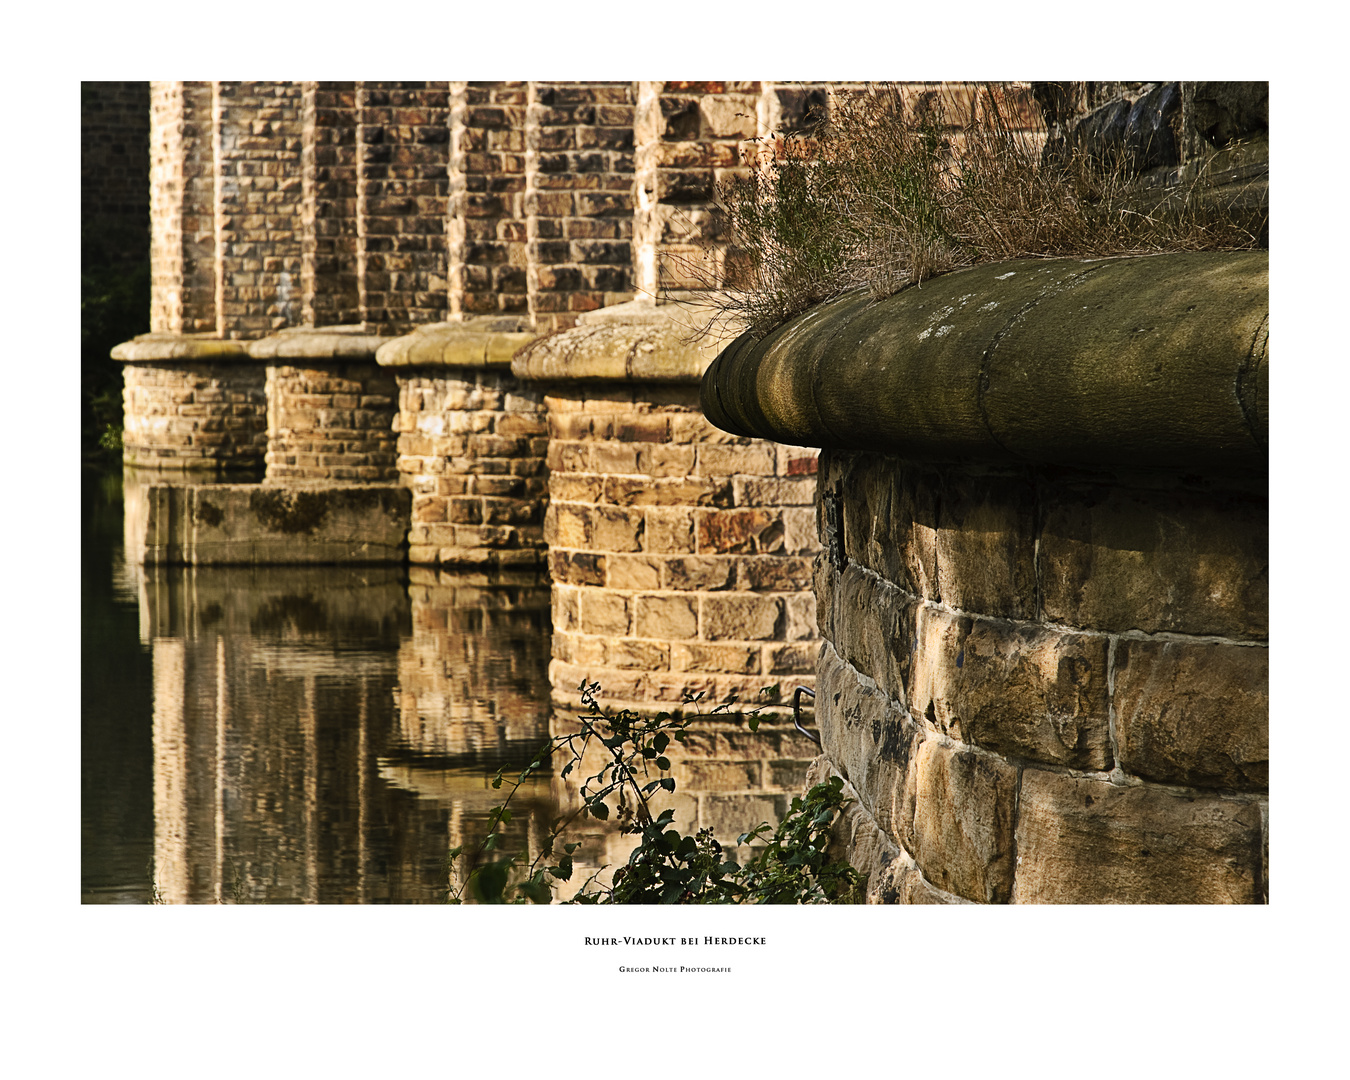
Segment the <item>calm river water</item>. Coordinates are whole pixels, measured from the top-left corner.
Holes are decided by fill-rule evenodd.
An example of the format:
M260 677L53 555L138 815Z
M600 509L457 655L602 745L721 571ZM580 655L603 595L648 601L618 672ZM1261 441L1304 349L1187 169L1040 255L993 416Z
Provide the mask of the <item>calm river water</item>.
M520 766L549 737L549 587L533 573L506 580L395 567L141 568L126 559L122 511L136 513L137 478L87 472L83 482L82 619L82 898L86 903L435 903L445 897L447 849L481 836L490 807L502 800L488 780L500 765ZM506 847L535 846L556 813L547 775L517 794Z

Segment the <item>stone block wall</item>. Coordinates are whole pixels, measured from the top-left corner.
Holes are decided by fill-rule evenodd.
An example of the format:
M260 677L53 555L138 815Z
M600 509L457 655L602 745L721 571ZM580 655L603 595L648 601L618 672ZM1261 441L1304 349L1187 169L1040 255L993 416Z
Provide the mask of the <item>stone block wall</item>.
M201 469L253 468L261 464L267 443L266 432L267 399L263 367L245 362L215 365L200 362L127 364L124 369L124 459L127 464L165 468Z
M302 323L312 326L357 324L362 321L357 259L359 245L358 228L357 102L355 82L306 82L302 84L302 114L303 134L301 150L302 208L301 267Z
M205 471L252 470L261 466L266 449L267 403L264 368L251 360L243 343L185 338L179 335L150 333L116 346L111 357L123 362L124 462L152 468Z
M358 83L356 141L359 155L357 201L359 247L357 260L362 318L368 330L381 334L407 333L413 326L442 320L447 307L448 256L445 232L449 205L450 84L446 82Z
M825 752L859 802L846 828L857 863L870 874L870 897L885 902L1261 902L1267 897L1268 741L1268 590L1267 507L1264 486L1129 476L925 467L876 454L826 451L820 479L822 538L828 550L817 562L816 588L823 637L816 701Z
M715 186L745 171L744 150L767 133L797 131L828 99L823 84L736 82L306 82L162 82L150 84L155 330L251 340L285 327L362 324L373 333L396 334L449 317L524 314L543 332L569 327L586 311L670 289L721 287L729 282L727 238Z
M810 587L811 559L817 548L814 519L814 452L731 436L711 426L699 411L696 385L641 383L622 385L594 383L547 390L549 503L544 529L554 587L554 640L551 679L558 704L573 703L582 678L602 683L607 701L636 708L667 709L681 702L685 691L703 691L712 702L734 693L750 703L765 686L780 685L785 699L797 683L811 686L817 634Z
M525 157L529 312L536 327L543 333L575 325L577 314L631 299L634 158L634 96L632 83L571 83L529 83Z
M525 121L527 86L524 82L458 82L452 84L450 170L451 195L449 228L450 310L452 316L524 314L528 311L526 272L527 227L525 217Z
M412 563L454 566L533 566L542 560L543 509L547 494L545 459L547 435L543 403L535 387L522 387L508 371L487 369L452 371L425 369L398 372L397 463L399 477L414 492L408 554Z
M97 231L103 250L97 254L113 263L138 262L146 257L149 240L149 208L146 170L150 152L150 107L149 84L144 82L88 82L81 82L81 212L82 232Z
M302 84L282 82L221 82L213 84L212 129L215 167L214 210L216 233L216 331L223 337L247 340L300 323L303 180L301 174L302 120Z
M764 134L761 123L765 85L758 82L670 82L638 82L634 128L637 210L635 225L635 271L639 293L656 296L669 289L709 289L730 285L729 248L724 215L715 202L717 185L746 170L742 153L748 141Z
M215 167L211 84L202 82L155 82L150 84L150 180L152 309L150 331L177 334L213 333L217 330L216 291L216 243L214 181Z
M266 367L268 411L266 477L269 481L328 480L392 481L397 477L395 436L392 427L399 390L393 373L379 367L372 358L367 361L303 361L270 364Z
M788 136L804 136L846 96L869 92L862 83L730 81L508 82L163 82L150 84L155 330L252 339L285 326L363 324L374 333L393 334L442 320L480 315L527 315L543 333L572 326L582 313L629 299L736 285L738 257L716 197L718 186L745 175ZM997 93L1000 112L1015 130L1049 126L1051 144L1076 141L1127 149L1147 172L1225 156L1219 165L1237 177L1264 165L1262 150L1226 151L1235 142L1265 142L1264 83L1005 83ZM898 89L903 107L917 113L942 98L956 143L959 123L985 107L976 84L902 83Z
M277 564L398 563L405 562L409 495L397 486L352 484L300 487L253 483L147 483L139 494L135 516L127 524L138 532L128 536L128 546L145 565L273 565Z

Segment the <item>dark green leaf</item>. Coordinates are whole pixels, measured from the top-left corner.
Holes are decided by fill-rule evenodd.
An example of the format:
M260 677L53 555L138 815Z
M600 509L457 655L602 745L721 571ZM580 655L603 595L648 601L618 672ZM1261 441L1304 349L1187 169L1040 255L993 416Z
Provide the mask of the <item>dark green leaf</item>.
M470 885L476 897L483 903L502 903L510 862L505 860L484 865L470 878Z

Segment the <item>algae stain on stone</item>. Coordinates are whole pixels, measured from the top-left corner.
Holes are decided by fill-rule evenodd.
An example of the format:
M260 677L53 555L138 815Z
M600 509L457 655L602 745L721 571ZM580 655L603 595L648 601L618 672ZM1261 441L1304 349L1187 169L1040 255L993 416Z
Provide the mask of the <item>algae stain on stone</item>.
M327 513L327 500L321 492L296 491L292 492L266 489L253 492L250 496L250 509L260 523L268 530L290 535L314 532L322 523Z
M210 527L216 527L220 525L224 516L220 508L202 499L195 508L195 516L198 521Z

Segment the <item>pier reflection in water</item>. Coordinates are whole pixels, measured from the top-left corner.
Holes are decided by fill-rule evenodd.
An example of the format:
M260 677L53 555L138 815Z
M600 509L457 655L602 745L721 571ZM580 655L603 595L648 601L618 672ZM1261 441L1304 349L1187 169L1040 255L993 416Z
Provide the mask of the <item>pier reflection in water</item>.
M549 738L575 720L549 706L549 584L536 573L463 574L412 567L142 567L117 530L117 484L86 484L84 766L84 898L86 902L250 903L436 903L446 896L448 849L475 846L506 791L489 785L499 766L513 776ZM718 833L724 837L780 813L799 781L809 745L794 734L707 733L708 749L692 764L677 762L682 824L688 828L720 807ZM516 793L501 849L538 854L554 819L576 803L572 791L546 770ZM578 868L623 861L632 842L591 821L579 834ZM145 477L128 470L124 479L127 513L135 515ZM140 670L141 693L121 693L109 680L134 678ZM731 821L725 811L737 808L745 821Z

